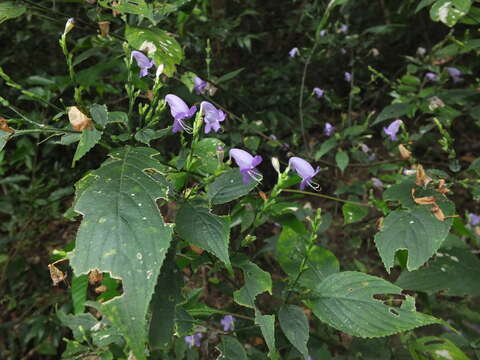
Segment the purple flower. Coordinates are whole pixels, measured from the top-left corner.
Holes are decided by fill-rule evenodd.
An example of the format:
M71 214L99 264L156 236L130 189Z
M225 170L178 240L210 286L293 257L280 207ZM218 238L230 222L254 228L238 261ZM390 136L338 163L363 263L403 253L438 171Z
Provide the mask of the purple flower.
M480 216L473 213L469 213L468 215L469 219L469 223L473 226L480 224Z
M339 32L344 33L344 34L348 32L349 28L349 26L345 24L342 24L339 29Z
M258 155L254 157L246 151L236 148L232 148L229 152L230 158L233 157L236 163L240 168L240 172L243 176L243 184L249 184L251 178L258 182L263 178L256 168L262 161L262 157Z
M325 30L321 30L319 34L319 35L323 37L324 36L326 35L327 31L328 30L323 29Z
M335 127L328 122L326 122L324 128L324 134L329 137L334 133L335 129Z
M458 69L454 67L447 67L447 71L455 84L462 81L463 80L461 76L462 76L463 73Z
M192 348L193 346L198 347L200 347L201 343L201 338L202 340L203 334L201 333L196 333L193 335L185 336L184 341L188 344L189 348Z
M375 177L372 177L371 180L374 187L378 189L383 189L384 185L382 181L379 179Z
M148 73L148 71L154 64L153 60L151 60L145 55L141 52L135 50L131 52L131 54L135 59L138 66L140 67L140 71L139 76L142 77L146 76Z
M397 136L396 135L399 130L401 124L403 123L402 120L396 119L398 120L393 121L388 127L384 127L383 129L384 133L390 136L391 141L395 141L397 140Z
M325 91L323 89L316 87L313 90L313 92L316 96L317 98L321 98L324 94Z
M437 74L430 72L429 72L425 74L425 78L429 81L435 82L438 81L438 77L439 78Z
M371 150L366 144L362 143L361 142L360 147L362 151L362 152L367 153L371 151Z
M195 77L194 80L194 90L197 95L203 94L204 93L207 86L207 82L198 77Z
M296 57L299 53L299 49L296 47L292 48L289 52L289 57L292 58Z
M234 327L234 317L231 315L227 315L223 317L220 322L223 327L223 331L233 331Z
M200 110L204 116L205 128L205 133L208 134L213 128L213 131L218 132L220 129L220 122L225 121L226 115L222 110L216 109L214 105L207 101L203 101L200 106Z
M183 121L185 119L191 118L197 110L196 106L193 106L189 109L185 102L177 96L172 94L168 94L165 98L165 102L166 101L170 107L171 113L174 118L174 122L172 131L175 133L176 132L184 130L191 134L192 128Z
M308 185L314 189L318 189L319 185L310 180L320 171L320 167L318 167L314 170L312 166L306 161L298 157L291 157L289 160L289 167L295 170L302 179L300 186L300 190L304 190L305 186Z
M347 72L346 73L345 71L344 76L345 81L350 83L352 81L352 77L351 73Z

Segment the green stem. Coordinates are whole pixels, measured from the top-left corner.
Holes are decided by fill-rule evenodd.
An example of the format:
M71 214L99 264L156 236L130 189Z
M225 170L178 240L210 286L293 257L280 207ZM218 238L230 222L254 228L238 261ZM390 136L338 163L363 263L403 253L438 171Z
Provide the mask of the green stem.
M283 189L280 191L285 192L296 193L313 196L319 197L331 200L345 203L350 204L368 207L373 207L369 204L368 204L352 201L342 199L326 195L323 194L310 192L301 190L289 189Z

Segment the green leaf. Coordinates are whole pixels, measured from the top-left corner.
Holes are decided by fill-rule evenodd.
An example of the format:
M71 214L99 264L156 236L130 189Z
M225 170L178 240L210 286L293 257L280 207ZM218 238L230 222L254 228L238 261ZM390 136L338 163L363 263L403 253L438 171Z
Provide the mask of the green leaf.
M452 342L445 338L430 336L417 339L414 343L409 344L408 348L413 360L469 360L469 357Z
M331 275L315 288L311 300L306 301L307 305L320 320L341 331L354 336L369 338L387 336L419 327L436 323L445 323L440 320L428 315L416 312L414 298L405 294L405 299L400 307L392 306L382 300L375 299L374 295L400 294L402 289L380 278L357 272L347 271Z
M225 74L219 78L216 82L216 84L220 84L220 83L228 81L234 78L241 73L244 69L245 68L242 68L235 70L226 74Z
M0 24L10 19L16 18L22 15L26 11L26 7L21 5L17 2L10 1L6 1L1 3L0 4Z
M219 165L219 161L217 155L217 148L226 146L223 142L215 138L205 138L194 144L193 150L193 155L196 159L196 163L192 166L192 170L206 175L213 174Z
M317 160L317 161L336 146L337 145L337 141L335 137L334 139L333 137L324 142L322 144L315 154L315 160Z
M342 173L343 173L349 163L349 157L347 152L343 151L338 151L336 154L335 158L337 166L339 167Z
M297 278L300 272L303 261L307 254L307 236L301 234L297 232L292 228L288 226L284 226L276 244L277 258L280 265L293 281ZM328 276L339 271L339 262L333 253L328 250L322 248L315 245L311 248L305 263L306 267L298 278L297 282L310 289L316 286Z
M138 141L150 146L150 142L154 140L162 138L166 136L171 133L171 127L167 127L167 128L159 130L155 130L147 128L140 129L135 135L134 138Z
M5 146L8 139L11 135L11 133L1 130L0 131L0 151L2 151Z
M411 181L405 181L399 184L395 184L390 186L389 188L384 191L383 196L383 200L388 201L399 201L403 207L411 208L416 205L412 197L412 189L416 188L415 182Z
M85 306L85 302L87 298L88 279L88 275L83 275L79 276L73 276L71 290L74 313L77 314L83 313Z
M56 314L62 324L66 326L71 329L73 334L74 338L79 338L83 336L83 334L97 324L97 320L92 314L88 313L84 313L75 315L71 314L66 314L63 310L59 309Z
M247 360L247 355L245 350L243 346L235 337L229 336L221 336L221 344L217 345L217 350L221 353L217 360Z
M411 272L403 271L395 284L405 289L425 292L432 294L441 291L444 295L451 296L462 296L467 295L476 296L480 296L480 288L479 284L480 272L480 260L468 250L462 249L454 248L449 250L438 252L436 257L427 267Z
M472 2L471 0L437 0L432 6L430 10L430 16L433 21L440 21L446 25L452 27L464 16L469 12Z
M176 230L182 239L207 251L216 256L229 267L231 266L228 251L230 231L228 218L214 215L210 211L201 201L193 201L191 202L185 202L178 211L176 218Z
M183 277L177 268L175 262L175 250L173 245L162 267L160 276L156 285L155 292L152 298L151 305L152 314L149 333L149 344L153 350L167 349L171 344L172 337L175 318L175 310L176 306L181 300L181 290L183 286Z
M137 359L145 359L144 346L147 340L146 325L146 314L164 258L170 244L172 232L171 226L165 224L156 203L157 199L167 199L169 186L162 174L164 167L152 157L158 154L154 149L125 147L110 154L110 159L104 162L100 168L90 173L79 182L83 185L77 191L75 211L83 215L83 219L77 234L76 247L70 255L70 263L76 275L86 274L93 269L110 273L113 278L122 280L123 294L102 304L102 311L124 337Z
M415 14L424 8L429 6L437 0L421 0L419 4L417 6L415 10Z
M108 115L108 124L115 123L119 123L124 125L128 128L129 126L128 121L128 117L127 113L118 111L113 111L115 112L109 112Z
M90 106L89 110L92 117L93 121L97 124L102 128L104 128L107 123L108 121L109 123L108 117L108 113L107 106L105 105L93 104L95 105Z
M152 24L156 25L156 22L154 18L154 7L145 0L122 0L118 1L115 5L111 5L109 0L99 0L99 4L103 6L122 13L137 15L143 16L148 19L152 22Z
M161 64L165 65L164 72L167 76L172 76L175 71L175 66L181 62L183 58L183 54L182 49L177 41L163 30L156 28L149 28L151 29L129 26L127 26L125 32L126 39L130 46L135 49L141 51L147 51L148 56L153 59L156 66Z
M279 359L276 352L275 339L275 315L263 315L255 308L255 324L259 326L266 343L269 350L269 355L270 359Z
M375 244L388 273L393 266L395 254L398 250L408 250L408 259L406 264L407 270L411 271L417 269L425 263L438 250L448 234L453 220L450 218L443 221L438 220L432 212L430 206L424 205L419 205L407 210L396 210L390 213L385 219L382 226L382 230L375 235ZM452 216L454 211L452 203L448 201L437 202L443 212L447 216Z
M93 128L91 129L87 129L83 130L72 161L72 167L74 167L77 160L79 160L99 142L103 133Z
M349 224L354 223L360 221L366 216L368 215L368 209L367 207L354 204L350 203L345 203L342 208L342 212L344 217L344 224Z
M407 103L394 103L384 108L380 114L376 118L372 125L375 125L389 119L400 117L408 114L415 109L415 105Z
M243 184L242 177L238 168L234 168L216 178L215 181L207 186L207 196L211 203L215 205L229 202L247 194L259 184L255 180L251 179L249 184Z
M245 283L243 287L234 292L234 300L239 304L246 307L255 308L255 299L258 294L265 292L272 294L272 282L270 274L264 271L255 264L248 261L244 261L238 265L244 272Z
M280 326L285 335L290 342L303 356L305 360L308 360L308 350L307 345L309 337L309 327L308 320L305 314L298 306L292 305L285 305L280 308L278 315Z

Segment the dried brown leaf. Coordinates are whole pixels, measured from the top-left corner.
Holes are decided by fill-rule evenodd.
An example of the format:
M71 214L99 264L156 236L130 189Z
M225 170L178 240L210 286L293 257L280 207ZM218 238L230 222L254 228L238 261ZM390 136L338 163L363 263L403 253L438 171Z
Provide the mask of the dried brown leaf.
M438 205L434 205L433 207L432 205L432 211L438 220L443 221L441 222L445 221L446 218L442 211Z
M399 144L398 148L402 159L404 160L408 160L411 156L412 153L402 144Z
M106 291L107 291L107 287L105 285L102 285L98 286L97 289L96 287L94 291L96 292L94 293L100 294Z
M48 267L50 272L50 276L52 280L53 284L53 286L57 286L58 284L66 279L66 275L53 264L49 264Z
M4 131L5 132L14 133L15 131L11 128L8 125L7 120L2 117L0 117L0 130Z
M90 126L91 122L91 119L87 117L84 113L82 113L78 107L74 106L68 108L68 115L69 121L73 128L78 131L82 131Z
M424 187L422 186L424 186L428 185L432 180L426 173L422 165L418 164L416 168L416 182L415 180L416 185Z
M89 274L89 283L92 285L94 285L99 282L103 280L103 274L99 271L96 269L94 270L92 270Z
M438 187L437 191L443 194L446 194L450 192L450 188L449 190L446 186L446 181L444 179L440 179L438 186Z

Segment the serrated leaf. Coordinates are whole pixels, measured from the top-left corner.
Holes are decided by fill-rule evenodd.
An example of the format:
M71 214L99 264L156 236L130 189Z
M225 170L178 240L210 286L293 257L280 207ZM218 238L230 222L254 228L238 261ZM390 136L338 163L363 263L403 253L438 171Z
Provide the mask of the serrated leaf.
M461 18L467 14L470 9L472 2L471 0L437 0L432 6L430 10L430 16L433 21L440 21L449 27L453 27Z
M408 348L413 360L469 360L469 357L452 342L445 338L429 336L418 339L414 342L409 344Z
M430 206L426 205L418 205L406 210L395 210L388 215L383 222L381 231L376 234L375 239L375 244L388 273L393 266L395 254L399 250L408 250L407 270L411 271L417 269L425 263L428 259L434 255L448 235L452 222L451 218L442 221L438 220L432 212ZM437 202L444 214L447 216L453 215L453 204L449 201Z
M407 103L394 103L384 108L380 114L376 118L372 125L375 125L389 119L400 117L408 114L415 109L415 105Z
M347 271L331 275L315 288L311 299L306 301L306 304L320 320L341 331L354 336L369 338L387 336L430 324L443 323L442 321L426 314L415 312L415 301L413 297L406 295L401 307L396 307L384 304L382 300L375 299L373 295L400 294L402 289L380 278L358 272Z
M181 300L181 290L183 286L183 277L175 263L175 250L173 245L161 269L161 273L155 288L151 303L151 317L149 333L149 343L151 348L155 350L168 349L171 343L175 318L175 310L176 306Z
M347 152L343 151L338 151L336 154L335 158L337 166L339 167L342 173L343 173L346 168L348 165L349 161L349 157Z
M259 184L252 178L249 184L244 184L242 180L242 175L238 169L232 169L216 178L215 181L207 186L207 196L211 203L215 205L229 202L247 194Z
M217 346L217 350L221 353L217 360L247 360L247 355L245 350L242 344L235 338L231 336L221 336L221 343Z
M345 203L342 208L342 212L344 217L344 222L345 224L349 224L354 223L360 221L366 216L368 215L368 209L367 207L354 204L350 203Z
M234 300L239 304L246 307L255 308L255 299L258 294L265 292L272 294L272 282L270 274L264 271L255 264L249 261L245 261L238 265L243 270L245 281L244 286L238 290L234 292Z
M204 174L213 174L218 167L219 163L217 156L217 148L226 146L223 142L215 138L204 138L195 144L193 148L193 155L196 159L196 163L192 166L192 170Z
M298 277L302 264L307 252L307 237L297 232L289 226L284 226L277 242L277 259L284 271L289 275L290 279L294 280ZM317 246L314 246L310 251L307 259L305 263L307 267L302 273L298 279L298 283L308 288L313 288L330 275L339 271L339 263L334 254L330 251Z
M309 337L309 327L308 320L305 314L298 306L292 305L285 305L280 308L278 315L280 326L285 335L290 342L303 356L305 360L308 360L308 350L307 345Z
M166 199L169 191L168 184L162 174L163 166L152 157L158 154L154 149L125 147L110 154L110 159L104 162L100 168L87 175L88 180L81 180L82 187L78 189L75 210L84 216L77 234L75 249L70 254L70 263L76 275L86 274L93 269L110 273L113 278L122 280L123 294L102 304L102 311L124 337L138 360L145 359L144 346L147 340L146 323L146 314L165 255L169 247L172 233L171 226L165 224L156 203L157 199Z
M467 295L476 296L480 296L480 288L479 284L480 274L480 260L468 250L455 248L448 250L442 250L437 253L437 257L429 265L424 268L411 272L403 271L395 284L405 289L425 292L432 294L441 291L444 295L451 296L462 296Z
M148 56L153 59L156 66L165 65L164 72L167 76L172 76L175 71L175 66L181 62L183 58L183 51L176 39L169 35L163 30L156 28L143 28L130 26L126 26L125 35L127 41L131 47L139 51L145 47L149 47Z
M91 106L90 106L89 110L93 120L96 124L100 125L101 128L104 128L108 121L108 110L106 105L103 105L95 104Z
M209 209L200 202L185 202L178 211L176 218L176 230L182 239L207 251L216 256L229 267L231 266L228 251L230 232L229 222L226 217L217 216L211 213Z
M18 2L6 1L2 3L0 3L0 24L10 19L16 18L22 15L26 11L26 7L21 4L18 4Z
M99 142L103 133L93 128L91 129L85 129L82 133L73 158L72 163L72 167L74 167L77 160L79 160Z
M85 302L87 298L88 279L88 275L82 275L78 276L73 276L71 290L74 313L77 314L83 313L85 306Z
M276 351L275 340L275 315L263 315L255 308L255 324L259 326L266 343L269 350L269 358L275 360L279 359Z

